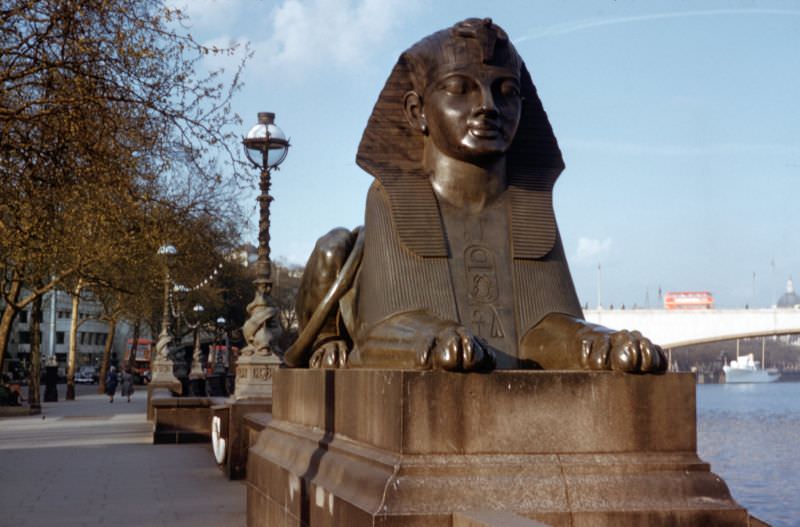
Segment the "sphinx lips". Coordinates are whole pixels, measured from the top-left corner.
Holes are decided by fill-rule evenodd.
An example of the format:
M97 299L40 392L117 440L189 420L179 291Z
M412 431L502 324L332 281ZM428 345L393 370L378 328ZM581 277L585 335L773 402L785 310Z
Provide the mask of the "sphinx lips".
M501 131L498 127L481 125L483 126L472 126L468 128L469 133L473 136L478 138L485 139L493 139L497 138L501 136Z

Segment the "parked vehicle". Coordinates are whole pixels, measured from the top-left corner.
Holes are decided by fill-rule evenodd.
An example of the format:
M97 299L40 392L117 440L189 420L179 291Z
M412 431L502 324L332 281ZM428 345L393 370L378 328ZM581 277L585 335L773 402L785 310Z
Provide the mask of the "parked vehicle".
M92 366L83 366L78 369L75 375L75 383L80 384L96 384L99 380L99 376L97 370Z

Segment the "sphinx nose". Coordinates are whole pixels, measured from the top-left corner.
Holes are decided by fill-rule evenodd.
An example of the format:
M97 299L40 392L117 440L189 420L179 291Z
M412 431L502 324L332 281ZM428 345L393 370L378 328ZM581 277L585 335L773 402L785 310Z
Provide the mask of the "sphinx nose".
M482 114L489 114L493 115L497 114L497 108L495 99L491 87L487 86L483 86L481 90L481 98L480 103L477 109L477 113Z

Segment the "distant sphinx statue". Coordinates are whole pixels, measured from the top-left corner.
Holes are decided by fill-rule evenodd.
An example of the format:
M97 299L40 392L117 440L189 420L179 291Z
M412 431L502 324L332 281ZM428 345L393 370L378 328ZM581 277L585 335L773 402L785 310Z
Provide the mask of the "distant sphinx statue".
M357 157L358 164L375 178L367 197L365 226L356 230L334 229L318 241L306 268L297 302L302 335L283 357L288 366L435 369L462 371L529 368L615 370L627 372L663 372L667 363L660 348L635 331L616 331L584 321L567 265L552 206L552 188L565 163L529 73L504 31L488 19L469 19L424 38L401 55L379 97L362 138Z

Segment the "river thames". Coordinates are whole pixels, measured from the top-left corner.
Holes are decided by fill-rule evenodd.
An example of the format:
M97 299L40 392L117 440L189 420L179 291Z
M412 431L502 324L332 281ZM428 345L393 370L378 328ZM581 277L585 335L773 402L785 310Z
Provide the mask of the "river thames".
M753 515L775 527L800 527L800 383L773 383L769 384L706 384L697 386L697 409L698 451L701 458L711 464L711 469L726 481L734 498Z

